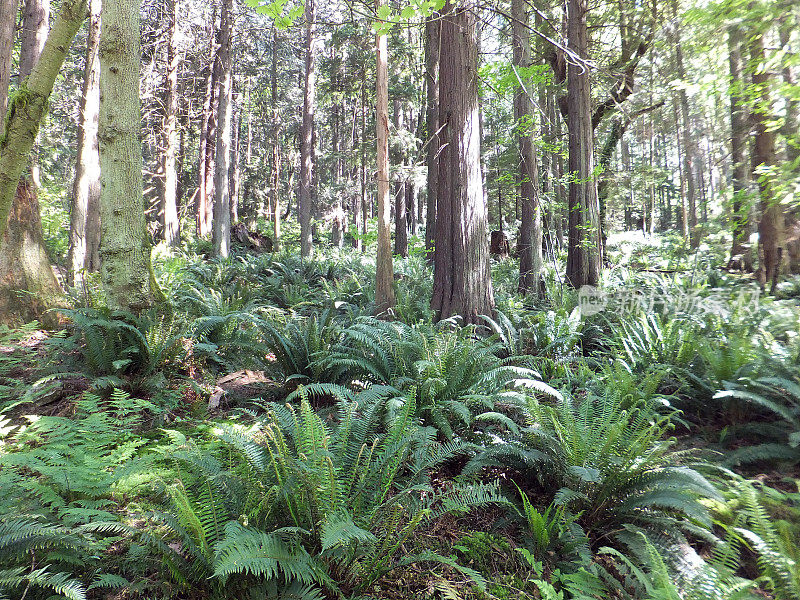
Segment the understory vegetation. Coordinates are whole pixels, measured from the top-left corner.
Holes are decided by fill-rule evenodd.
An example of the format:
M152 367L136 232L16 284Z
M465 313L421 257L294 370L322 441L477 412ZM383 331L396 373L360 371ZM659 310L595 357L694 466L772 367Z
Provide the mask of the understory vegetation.
M289 252L208 260L197 247L155 262L156 276L168 298L164 307L137 315L107 309L95 283L60 314L64 331L47 335L34 324L0 334L0 598L284 599L433 598L581 600L800 599L800 470L800 313L792 281L774 297L760 297L753 281L719 270L721 259L706 245L692 255L658 237L610 239L612 264L668 266L659 272L619 266L606 271L601 310L588 310L579 294L548 273L546 301L518 297L515 259L492 262L498 311L480 327L462 327L457 318L435 323L429 307L431 271L420 251L396 262L397 305L392 321L374 319L374 262L365 254L341 250L306 261Z

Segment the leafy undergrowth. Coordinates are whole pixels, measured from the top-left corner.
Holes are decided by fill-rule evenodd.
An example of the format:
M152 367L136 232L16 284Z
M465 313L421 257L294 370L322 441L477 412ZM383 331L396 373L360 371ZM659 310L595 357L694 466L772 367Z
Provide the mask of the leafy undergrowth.
M161 263L159 275L170 305L137 317L95 305L65 310L66 330L45 335L34 326L0 333L0 598L228 599L417 598L541 598L546 600L800 598L800 490L800 380L797 303L755 297L749 284L704 266L679 254L657 258L649 248L648 261L671 266L671 276L619 268L607 275L608 310L581 316L575 294L561 288L554 273L549 276L547 300L531 305L516 297L513 261L493 265L499 310L481 330L461 327L456 320L434 323L428 305L431 275L420 257L399 261L398 304L394 322L372 319L374 265L354 253L304 262L289 255L238 255L228 261L206 261L189 254ZM632 289L647 302L631 302Z

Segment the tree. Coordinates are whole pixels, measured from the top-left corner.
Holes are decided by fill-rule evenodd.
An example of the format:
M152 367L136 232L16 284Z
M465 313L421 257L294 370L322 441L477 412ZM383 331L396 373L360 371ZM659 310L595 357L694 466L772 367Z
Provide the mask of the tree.
M20 84L12 97L7 116L5 138L0 141L0 229L3 233L0 249L0 313L4 320L17 319L27 321L40 317L46 310L61 303L62 290L53 272L44 243L38 199L32 176L21 177L25 166L31 164L31 174L34 170L30 158L56 75L83 16L72 11L77 7L67 4L53 30L53 34L49 37L49 9L37 0L30 0L26 3L20 55ZM10 205L10 215L4 205L7 197Z
M774 294L779 278L783 247L783 225L784 215L780 200L775 194L774 167L776 163L775 148L775 134L770 122L771 98L770 100L771 73L763 67L766 61L762 31L750 34L749 49L750 66L752 70L752 87L757 101L751 115L755 131L752 154L752 168L759 187L761 216L758 227L759 237L759 263L758 278L762 288L769 286L770 293Z
M439 105L440 146L436 211L433 295L431 305L439 320L460 314L466 324L480 324L480 316L493 313L494 301L488 259L488 225L480 162L480 132L478 94L476 4L471 0L455 5L449 1L445 4L440 22Z
M176 246L180 240L180 225L177 207L178 180L176 166L176 159L178 140L177 115L178 107L178 71L180 59L177 50L179 0L166 0L167 32L167 61L164 82L164 91L163 110L161 172L162 170L160 209L164 240L170 246Z
M0 20L0 132L1 134L4 124L8 100L8 93L10 84L16 22L16 16L18 11L17 0L0 0L0 14L8 15L8 18Z
M273 248L277 251L280 247L281 226L280 195L281 147L280 140L281 128L278 107L278 81L277 56L279 39L277 27L273 27L271 78L270 82L271 94L271 115L272 119L271 154L271 179L270 189L273 224Z
M198 186L196 210L196 227L198 236L204 237L211 233L213 218L213 180L215 171L214 164L216 145L216 92L217 84L215 78L217 70L215 69L217 48L216 7L215 4L209 24L209 32L207 72L204 83L203 107L199 143L198 178Z
M78 131L75 177L73 187L70 220L70 243L67 261L69 284L78 287L82 284L84 272L98 272L100 267L99 247L100 243L100 171L98 137L99 95L99 47L101 0L90 0L90 19L87 37L86 59L80 106L80 119Z
M23 81L32 71L35 64L38 60L49 32L50 0L27 0L24 2L22 28L20 38L20 51L19 80ZM40 187L40 178L38 160L38 145L34 140L34 147L30 157L30 175L32 183L36 188Z
M305 36L305 70L300 155L300 184L298 200L298 208L301 231L301 255L308 258L312 252L313 240L311 224L312 214L312 192L314 169L314 117L316 106L316 59L317 47L314 22L315 16L315 7L314 0L307 0L305 10L306 25Z
M438 178L438 154L440 145L438 133L439 127L438 110L439 98L438 87L440 44L440 23L438 14L433 14L426 19L425 26L425 76L426 98L426 151L427 183L425 247L431 257L434 243L436 219L436 205Z
M520 78L514 94L514 115L519 155L519 170L518 191L521 203L521 221L518 245L518 251L520 259L520 272L518 290L523 296L529 293L540 294L543 290L543 282L541 278L542 258L542 230L541 207L539 199L539 179L536 153L533 142L532 103L525 85L525 79ZM529 15L524 0L512 0L513 62L518 74L532 65L530 40ZM502 227L502 215L500 217Z
M159 294L152 272L149 243L145 220L142 179L142 153L139 135L141 116L139 92L140 32L139 3L135 0L103 0L99 54L100 64L99 148L101 171L101 274L109 305L116 308L138 311L153 305Z
M599 209L594 168L592 110L589 66L585 61L588 57L588 35L587 24L588 0L568 0L568 32L569 46L581 62L572 59L567 68L567 104L569 140L569 166L570 176L568 209L569 213L568 250L566 277L570 284L577 289L585 285L597 286L599 279L602 258L601 254L599 224Z
M232 103L232 73L231 44L233 20L232 9L232 0L223 0L219 33L219 44L215 66L217 89L217 102L218 127L216 143L216 169L214 178L213 241L215 256L227 257L230 251L231 203L229 181L231 161Z
M688 221L684 227L688 229L691 246L695 247L699 244L700 236L697 226L696 191L695 174L695 147L692 134L688 97L685 87L681 86L677 91L679 102L681 121L682 151L684 176L683 180L686 186L685 201L687 205L686 213ZM678 11L678 0L672 0L672 8L674 21L673 26L673 41L675 56L675 62L678 78L682 83L686 78L681 40L680 17Z
M731 131L731 155L732 171L733 219L731 258L744 252L743 244L746 238L748 217L743 197L747 192L746 142L748 131L746 108L743 95L744 91L744 82L742 76L742 51L743 35L739 25L730 25L728 29L729 67L730 80L729 87Z
M386 32L380 29L376 34L376 108L377 166L377 197L378 231L376 266L376 284L375 301L377 314L387 314L395 305L395 297L393 285L394 275L392 259L390 211L391 207L389 173L389 127L388 104L388 48ZM380 0L376 0L376 9L380 9Z

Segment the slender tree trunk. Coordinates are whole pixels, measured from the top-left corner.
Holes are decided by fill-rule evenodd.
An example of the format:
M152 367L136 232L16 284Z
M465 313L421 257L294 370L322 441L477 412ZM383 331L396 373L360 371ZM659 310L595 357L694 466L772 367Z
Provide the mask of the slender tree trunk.
M230 219L230 223L238 223L240 219L239 210L240 180L241 176L240 161L240 109L238 99L234 99L233 104L234 107L232 119L232 138L231 161L229 172Z
M784 125L782 129L782 133L786 141L785 146L785 157L794 173L800 175L800 148L800 100L794 95L787 98ZM779 38L782 48L788 52L788 56L792 56L792 49L790 45L792 32L798 27L797 13L792 11L793 2L789 2L779 26ZM791 59L785 58L782 70L783 84L790 90L797 89L798 82L796 81L795 72Z
M40 123L45 114L49 97L56 77L60 70L72 40L86 14L86 0L64 0L61 6L59 17L51 31L40 58L26 82L26 93L16 95L9 108L5 123L5 135L0 142L0 234L4 233L19 179L26 165Z
M142 180L142 149L139 137L141 118L139 91L140 57L140 22L139 3L134 0L103 0L99 55L100 69L99 147L101 171L101 275L110 306L137 311L151 306L159 295L152 272L148 235L145 219Z
M394 184L395 216L395 235L394 254L404 257L408 256L408 239L407 216L406 193L404 175L399 169ZM405 128L405 124L403 110L401 103L398 99L394 99L393 106L393 117L395 129L398 133ZM404 158L400 152L396 152L393 161L399 167L403 164Z
M782 255L784 216L780 200L775 194L772 169L776 164L775 147L775 134L770 127L770 97L771 73L765 69L758 68L753 71L752 78L753 87L757 90L757 106L751 114L755 130L752 159L752 167L759 186L761 217L758 228L759 232L760 260L758 276L762 288L769 286L773 295L779 278ZM750 61L752 65L764 65L766 61L763 40L760 34L756 34L749 41Z
M306 257L311 256L313 248L313 237L311 224L312 216L312 199L314 148L314 119L316 104L316 46L314 21L315 17L314 0L307 0L305 10L306 25L305 38L305 64L304 97L301 129L300 168L300 187L298 200L299 204L298 208L301 231L301 256Z
M217 84L217 104L218 126L216 148L214 184L214 198L212 234L215 256L228 257L230 250L231 200L230 196L229 177L231 158L232 108L232 74L231 43L233 20L232 9L233 5L232 0L224 0L222 6L219 42L219 48L215 65Z
M280 248L281 226L280 193L280 180L281 158L280 135L281 131L278 106L277 63L277 54L279 37L277 27L273 27L271 78L271 108L273 121L272 126L272 163L270 192L273 217L273 250L277 252Z
M176 246L180 240L180 225L177 207L177 194L178 180L176 166L176 159L178 140L177 116L178 108L178 71L180 58L177 52L179 0L166 0L167 33L167 61L164 85L164 116L162 136L162 169L163 177L160 202L164 239L169 246Z
M518 191L521 203L522 213L518 244L518 251L520 259L520 270L518 290L523 296L529 293L540 295L543 291L543 283L541 279L542 259L542 231L541 208L539 197L539 180L536 151L533 142L532 105L526 87L530 88L530 80L524 79L518 83L514 97L514 115L519 155L519 174ZM529 14L524 0L512 0L513 63L520 73L532 65L530 38ZM502 230L502 215L500 215L501 226Z
M393 284L394 275L391 248L390 196L389 165L388 80L388 48L386 33L376 35L376 126L377 148L377 182L378 238L377 242L375 310L377 314L386 314L394 308L396 302ZM380 0L376 0L376 9L380 8Z
M203 102L202 122L200 132L198 171L198 195L196 208L197 236L206 237L211 233L212 223L212 212L214 157L216 142L215 92L216 88L215 73L215 68L217 48L216 37L216 11L215 8L210 22L209 43L208 71L205 81L205 88Z
M571 177L569 188L569 214L568 251L566 275L569 282L575 289L585 285L596 286L599 280L602 259L600 246L599 213L594 167L590 77L588 67L570 61L567 78L568 94L569 166ZM587 22L588 0L568 0L568 36L570 48L581 58L588 59L588 37Z
M480 164L480 133L478 96L476 6L472 0L466 0L457 6L448 1L445 5L440 23L441 47L440 59L439 122L441 128L436 213L433 295L431 305L439 320L460 314L466 324L481 324L480 316L493 314L494 300L488 258L488 234L487 213Z
M6 116L4 137L0 139L0 234L0 320L7 322L28 321L43 315L45 310L61 304L62 290L53 272L45 249L36 190L30 179L20 176L28 163L56 76L60 69L76 32L85 16L86 3L66 0L62 5L60 14L49 36L46 16L50 7L26 6L27 24L39 30L25 33L20 56L20 87L11 102ZM41 20L34 19L31 14L45 15ZM43 48L40 43L42 35L47 36Z
M100 68L98 51L99 47L101 0L91 0L89 24L87 38L86 60L81 101L80 122L78 131L76 165L70 220L70 245L67 259L69 284L78 287L82 286L85 272L98 272L100 267L99 251L100 243L100 172L98 139L99 89Z
M26 0L24 6L22 28L20 39L21 45L19 70L20 74L19 81L22 82L31 72L42 51L49 32L50 0ZM30 177L35 189L40 188L40 171L38 159L38 140L35 140L30 159Z
M744 83L742 77L742 61L741 50L744 36L738 26L733 25L728 28L729 62L730 83L729 88L731 128L731 147L733 211L732 219L733 225L732 229L733 239L731 250L731 258L744 253L743 245L747 235L748 214L744 209L743 197L746 193L747 180L746 151L746 142L748 130L743 94L744 90Z
M15 33L18 9L18 0L0 0L0 14L4 15L4 19L0 19L0 137L2 137L7 107L10 82Z
M692 135L688 96L685 89L681 87L678 91L679 104L681 115L681 128L684 168L684 174L686 185L687 221L691 247L698 247L700 239L700 231L698 230L695 171L695 149ZM686 75L683 58L680 29L680 18L677 0L671 0L674 20L673 38L675 53L676 68L679 79L685 81Z
M425 30L425 63L426 107L426 142L427 146L426 157L427 176L426 223L425 246L431 258L435 236L438 176L438 156L440 147L439 128L439 69L441 45L440 40L440 24L439 15L435 14L426 19Z

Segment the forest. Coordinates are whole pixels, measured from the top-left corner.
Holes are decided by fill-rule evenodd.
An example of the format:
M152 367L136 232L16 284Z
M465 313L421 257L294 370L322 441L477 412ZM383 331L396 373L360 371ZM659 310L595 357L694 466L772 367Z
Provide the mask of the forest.
M77 0L0 0L0 600L800 600L800 5L794 0Z

